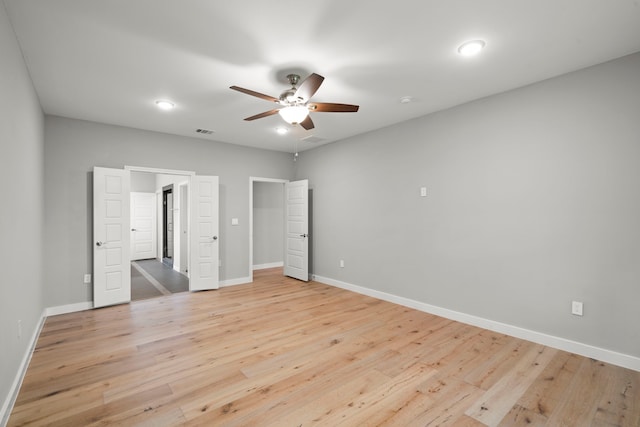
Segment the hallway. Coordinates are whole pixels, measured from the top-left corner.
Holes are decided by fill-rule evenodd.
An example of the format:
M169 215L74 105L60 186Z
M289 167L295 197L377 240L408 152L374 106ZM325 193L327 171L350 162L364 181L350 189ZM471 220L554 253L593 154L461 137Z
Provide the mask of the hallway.
M185 292L189 290L189 281L187 277L169 267L154 259L140 260L131 262L131 300L136 301L176 293Z

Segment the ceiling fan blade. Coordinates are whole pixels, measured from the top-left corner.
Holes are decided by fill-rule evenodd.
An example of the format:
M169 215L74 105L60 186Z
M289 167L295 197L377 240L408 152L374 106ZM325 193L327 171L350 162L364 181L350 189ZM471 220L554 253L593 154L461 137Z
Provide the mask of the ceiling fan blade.
M308 101L316 92L322 83L324 79L324 77L317 74L313 73L304 80L299 86L294 96L303 100L304 101Z
M313 122L310 116L308 114L307 116L303 121L299 123L305 130L309 130L314 128L315 127Z
M360 106L356 105L346 104L330 103L309 103L308 107L310 111L319 112L357 112Z
M247 121L250 121L270 116L278 113L279 109L274 109L249 117L248 117L243 120Z
M236 86L231 86L230 89L234 90L253 96L269 101L274 102L278 102L277 98L244 88Z

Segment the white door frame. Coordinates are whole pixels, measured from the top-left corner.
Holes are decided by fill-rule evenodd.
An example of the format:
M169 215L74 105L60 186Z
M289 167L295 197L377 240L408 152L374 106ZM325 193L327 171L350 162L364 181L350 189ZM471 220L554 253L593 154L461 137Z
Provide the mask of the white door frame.
M283 192L284 190L284 185L291 181L284 179L265 178L259 177L250 177L249 186L249 256L249 282L253 282L253 256L254 250L253 227L253 212L254 206L253 202L254 182L278 183L283 185ZM283 260L284 258L284 252L283 254Z
M166 169L143 167L125 165L124 168L125 170L129 170L133 172L145 172L157 174L178 175L192 176L197 174L193 171L176 170L170 169Z

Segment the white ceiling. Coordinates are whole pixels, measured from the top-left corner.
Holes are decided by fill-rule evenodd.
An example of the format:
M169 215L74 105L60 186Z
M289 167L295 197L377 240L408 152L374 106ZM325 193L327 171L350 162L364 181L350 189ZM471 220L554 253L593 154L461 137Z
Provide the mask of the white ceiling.
M262 0L4 0L45 114L49 114L289 152L308 149L507 90L640 51L640 0L324 0L320 1ZM358 113L311 113L316 128L308 132L298 126L282 137L274 129L285 122L277 115L247 123L243 118L274 108L272 103L228 89L233 84L277 97L288 85L284 76L290 71L322 74L326 79L312 100L361 105ZM487 45L480 57L464 58L455 52L462 41L483 38ZM158 111L153 101L168 98L177 104L172 112ZM194 131L199 128L214 130L215 134L203 137ZM310 134L324 141L314 143L299 141ZM412 96L416 102L400 104L402 96Z

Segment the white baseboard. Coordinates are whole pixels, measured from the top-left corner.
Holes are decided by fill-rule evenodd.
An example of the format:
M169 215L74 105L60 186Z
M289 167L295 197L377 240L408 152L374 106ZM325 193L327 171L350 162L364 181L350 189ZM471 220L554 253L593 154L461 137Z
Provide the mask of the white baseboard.
M275 263L270 263L255 265L253 265L252 270L257 270L273 268L279 267L283 267L284 263L282 262L273 262Z
M0 410L0 425L6 426L8 422L10 414L17 398L18 394L31 359L36 343L46 319L46 308L41 315L39 321L30 338L29 344L20 364L15 377L8 394Z
M251 282L251 278L249 277L240 277L242 278L230 279L222 281L219 282L219 287L225 287L237 285L246 284Z
M79 303L70 304L62 306L50 307L45 309L45 317L51 316L70 313L92 309L93 307L93 302L83 302Z
M633 356L555 336L550 335L495 321L459 312L414 300L340 281L321 276L313 275L313 280L326 284L401 305L446 318L529 341L577 354L640 372L640 358Z

